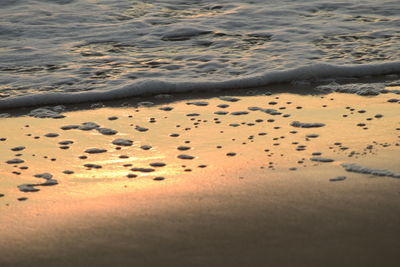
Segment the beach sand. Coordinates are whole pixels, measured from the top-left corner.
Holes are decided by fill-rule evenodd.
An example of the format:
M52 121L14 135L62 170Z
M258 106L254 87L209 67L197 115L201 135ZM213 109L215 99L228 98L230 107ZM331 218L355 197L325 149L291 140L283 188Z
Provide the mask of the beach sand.
M372 96L334 93L324 94L303 89L289 93L283 88L275 88L271 95L264 90L250 90L244 94L220 92L191 95L161 96L91 105L67 106L60 119L20 116L32 110L7 111L12 117L0 119L0 177L0 236L0 266L320 266L398 266L398 249L400 245L400 184L399 175L400 115L399 102L387 100L400 98L391 92L400 86L387 87L389 93ZM120 145L115 145L115 139L125 139ZM22 163L6 161L22 158ZM33 176L45 173L50 175Z

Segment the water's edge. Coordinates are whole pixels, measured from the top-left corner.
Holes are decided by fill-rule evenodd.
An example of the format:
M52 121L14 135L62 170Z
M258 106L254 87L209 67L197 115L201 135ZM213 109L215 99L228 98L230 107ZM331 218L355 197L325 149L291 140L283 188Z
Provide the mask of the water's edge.
M32 106L45 105L70 104L112 100L130 97L144 96L160 94L168 94L192 92L238 89L247 89L282 83L292 83L297 81L324 82L323 80L329 79L333 80L339 78L358 78L368 76L378 76L394 74L400 74L400 61L396 61L378 64L344 65L317 64L281 71L269 72L259 75L234 79L223 81L202 81L196 82L190 81L172 82L155 79L151 79L141 80L122 87L109 90L94 90L75 93L66 93L52 92L9 97L0 100L0 109L8 109Z

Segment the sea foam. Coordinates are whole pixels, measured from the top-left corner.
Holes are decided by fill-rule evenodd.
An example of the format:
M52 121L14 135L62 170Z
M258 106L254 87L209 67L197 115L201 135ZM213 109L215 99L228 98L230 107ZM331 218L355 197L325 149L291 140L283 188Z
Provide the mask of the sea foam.
M376 64L348 65L341 66L328 64L318 64L285 70L268 72L260 75L250 76L222 81L210 81L206 80L173 82L164 80L150 79L141 80L122 87L111 89L101 89L79 92L52 92L32 94L11 97L0 99L0 109L9 109L29 106L44 105L71 104L86 102L104 101L139 96L193 92L222 90L237 89L246 89L260 87L280 83L290 83L294 81L316 81L331 78L377 76L381 75L396 74L400 74L400 61Z

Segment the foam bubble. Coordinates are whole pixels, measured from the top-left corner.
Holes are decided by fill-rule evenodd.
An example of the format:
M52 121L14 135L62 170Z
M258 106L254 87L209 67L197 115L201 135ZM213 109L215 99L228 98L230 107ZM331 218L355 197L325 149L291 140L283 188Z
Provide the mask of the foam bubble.
M59 134L55 133L48 133L43 136L50 138L54 138L59 136Z
M5 162L8 164L19 164L24 163L24 160L18 158L14 158L16 159L12 159Z
M202 106L208 106L209 104L208 102L202 101L196 101L194 102L190 102L186 103L189 105Z
M85 153L92 154L96 154L108 152L107 151L106 149L93 148L89 148L91 149L87 149L86 148Z
M336 176L338 177L331 178L328 180L332 182L343 181L348 178L345 176Z
M85 122L81 124L78 128L79 129L85 131L89 131L100 127L101 126L96 123L92 122Z
M169 111L173 110L173 107L162 107L158 109L165 111Z
M153 147L149 145L143 145L139 147L142 149L145 150L149 150Z
M136 130L140 132L145 132L149 130L148 128L142 127L137 125L136 127L135 125L135 130Z
M78 125L66 125L59 128L63 130L68 130L77 129L81 126Z
M120 146L131 146L133 143L133 141L128 139L115 139L112 143L112 144Z
M334 160L330 158L320 157L311 157L310 159L311 161L322 162L327 163L329 162L333 162Z
M29 116L37 118L51 118L55 119L64 118L65 116L59 113L63 111L63 110L62 106L56 106L58 107L48 108L40 108L32 110L28 113L28 117Z
M92 169L98 169L102 168L102 166L97 164L87 163L89 164L84 164L83 166L88 168L90 169L94 168Z
M389 170L383 169L377 169L365 167L357 164L351 164L345 163L341 165L346 171L351 172L359 173L364 174L369 174L379 176L384 176L396 178L400 178L400 173L397 173Z
M325 126L325 124L323 123L305 123L297 121L293 121L290 125L294 127L303 128L316 128Z
M189 160L196 158L194 156L183 154L176 156L180 159Z
M108 128L97 128L96 130L100 133L104 135L114 135L118 133L118 131Z
M137 168L132 168L131 171L138 172L152 172L156 170L152 168L143 168L135 167Z
M27 147L23 146L18 146L10 149L13 151L21 151L25 149Z
M162 167L166 166L166 164L162 162L156 162L148 164L152 167Z
M41 190L36 188L35 189L35 184L22 184L17 186L20 191L25 192L36 192Z
M235 111L237 112L232 112L229 114L237 116L243 115L246 115L250 112L244 111Z

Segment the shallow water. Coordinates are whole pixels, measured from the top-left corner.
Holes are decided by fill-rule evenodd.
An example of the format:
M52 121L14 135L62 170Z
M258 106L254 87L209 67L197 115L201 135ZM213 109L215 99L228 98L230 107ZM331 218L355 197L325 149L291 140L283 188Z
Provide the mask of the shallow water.
M335 65L383 63L396 61L396 67L383 73L399 72L400 26L400 4L396 1L293 1L273 1L269 0L243 1L225 0L221 1L187 0L130 1L110 0L30 0L18 1L2 0L0 11L0 106L8 97L51 92L73 93L94 90L113 91L127 86L141 94L151 91L155 86L151 84L142 90L137 90L137 85L144 81L160 80L169 82L169 92L182 91L182 82L191 81L195 83L202 81L222 82L268 74L280 71L323 63ZM31 98L18 106L36 103L46 104L53 102L39 101ZM114 93L100 99L94 95L88 99L101 100L115 97ZM216 86L200 84L192 89L198 90ZM245 80L241 86L245 87L250 80ZM380 66L371 73L379 72ZM63 95L57 102L62 102ZM154 89L156 93L163 90Z

